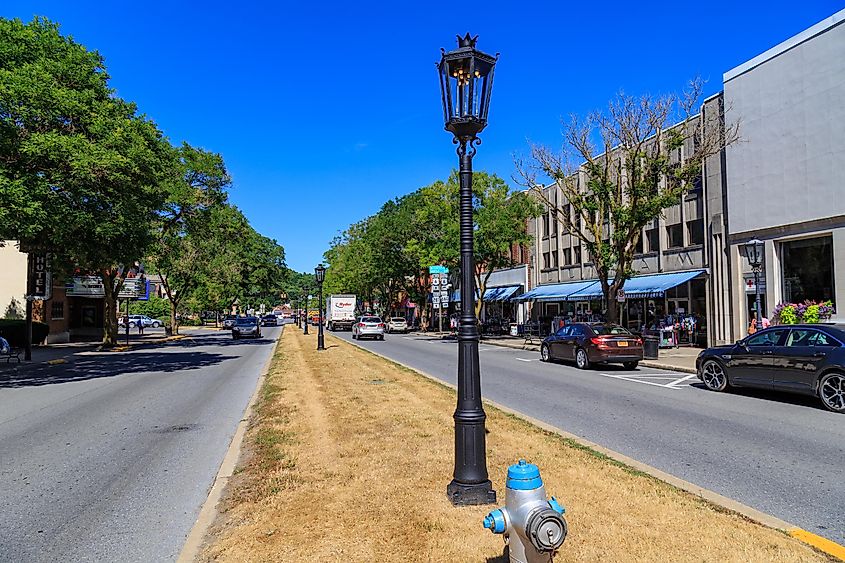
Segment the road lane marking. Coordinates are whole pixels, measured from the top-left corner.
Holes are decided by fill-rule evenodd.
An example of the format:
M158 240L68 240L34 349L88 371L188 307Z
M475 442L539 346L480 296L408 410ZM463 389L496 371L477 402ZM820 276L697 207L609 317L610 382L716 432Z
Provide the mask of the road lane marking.
M536 359L514 358L519 361L528 362L537 361Z
M692 379L697 379L698 376L696 374L692 374L685 377L680 378L668 384L668 386L674 386Z

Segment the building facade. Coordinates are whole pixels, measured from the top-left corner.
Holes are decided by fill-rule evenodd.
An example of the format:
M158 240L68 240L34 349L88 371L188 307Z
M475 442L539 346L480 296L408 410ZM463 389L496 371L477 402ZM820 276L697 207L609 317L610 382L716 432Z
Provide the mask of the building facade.
M742 141L726 150L729 259L732 284L733 327L736 334L743 334L754 314L754 292L753 272L740 250L742 244L755 237L765 242L765 257L761 284L763 316L771 316L776 305L783 302L830 301L839 309L845 308L845 124L845 14L844 10L724 74L724 93L728 120L740 120Z

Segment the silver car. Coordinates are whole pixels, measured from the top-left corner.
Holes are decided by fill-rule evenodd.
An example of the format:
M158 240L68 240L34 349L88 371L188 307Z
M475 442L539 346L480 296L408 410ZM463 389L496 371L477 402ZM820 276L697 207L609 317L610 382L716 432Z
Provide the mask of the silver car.
M384 340L385 324L381 318L376 316L362 316L352 327L352 339L367 337L382 340Z
M409 329L406 319L402 317L394 317L389 319L385 330L389 333L401 332L402 333L407 333Z

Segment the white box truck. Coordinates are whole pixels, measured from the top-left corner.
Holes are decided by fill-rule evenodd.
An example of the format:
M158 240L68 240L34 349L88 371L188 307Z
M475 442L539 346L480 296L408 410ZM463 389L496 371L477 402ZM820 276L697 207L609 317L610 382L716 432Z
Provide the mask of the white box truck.
M340 329L351 330L355 320L356 296L351 294L328 295L326 305L326 325L328 330L332 331Z

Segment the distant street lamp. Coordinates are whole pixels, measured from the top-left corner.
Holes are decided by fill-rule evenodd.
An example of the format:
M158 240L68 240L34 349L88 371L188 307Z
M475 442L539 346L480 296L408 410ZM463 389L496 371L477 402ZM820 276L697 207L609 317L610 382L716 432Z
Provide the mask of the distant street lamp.
M322 290L326 269L324 265L321 262L315 269L315 275L318 286L318 302L319 320L318 329L317 350L325 350L324 344L323 321L323 297Z
M496 494L489 479L486 465L485 414L482 406L478 349L479 335L474 307L475 287L474 283L472 161L480 140L477 135L486 127L495 66L498 58L475 50L477 39L468 33L463 37L458 36L458 49L448 52L443 51L438 65L445 129L453 134L460 162L460 226L461 312L458 331L458 388L457 407L454 414L455 426L455 462L453 478L446 490L452 503L456 505L476 505L496 502Z
M762 326L761 299L759 278L761 273L764 256L764 242L754 238L740 247L743 254L748 260L754 274L755 290L755 301L757 328L761 330Z
M308 326L309 322L308 315L308 309L310 301L312 297L310 294L306 294L305 299L304 315L303 316L304 329L303 334L308 336L309 330Z

